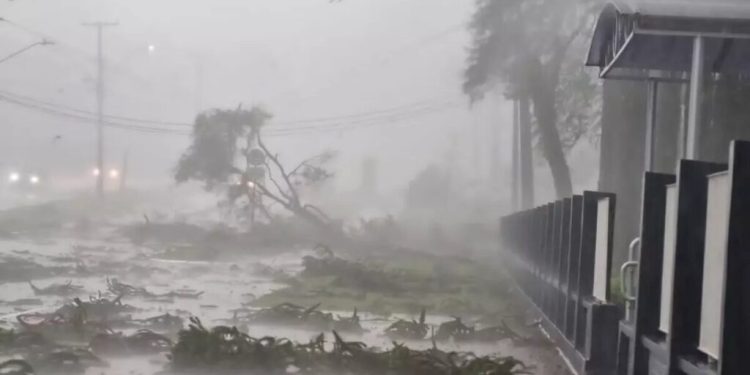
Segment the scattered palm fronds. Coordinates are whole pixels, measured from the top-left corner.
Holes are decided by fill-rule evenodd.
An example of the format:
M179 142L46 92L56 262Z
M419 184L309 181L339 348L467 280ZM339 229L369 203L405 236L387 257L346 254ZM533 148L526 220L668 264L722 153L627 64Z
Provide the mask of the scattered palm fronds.
M45 266L28 259L12 256L5 256L0 258L0 280L6 282L20 282L37 279L70 274L69 273L73 268L66 266Z
M74 298L72 303L64 305L55 312L67 318L83 313L87 321L92 322L109 322L124 319L123 313L138 311L135 307L122 303L123 295L119 295L111 300L103 297L100 295L96 297L89 297L89 301L85 302L78 298Z
M32 352L27 355L25 359L38 373L43 374L53 373L58 374L84 374L88 368L95 367L107 367L107 362L85 349L74 348L70 349L64 349L47 352Z
M159 295L157 295L156 298L166 298L187 299L197 299L201 297L204 293L204 291L198 291L190 289L181 289L173 291Z
M9 306L39 306L43 305L43 301L41 299L35 298L21 298L23 299L18 299L13 301L9 301L5 303Z
M21 314L16 317L17 321L25 331L41 333L46 336L67 338L86 339L100 332L108 330L111 324L131 320L121 313L134 310L132 306L122 304L120 297L111 301L105 298L98 298L90 297L90 302L83 302L79 298L75 298L72 303L64 305L52 313L31 313Z
M330 313L323 312L319 310L320 304L319 303L310 307L304 307L289 303L284 303L273 307L252 312L248 316L245 321L251 324L267 324L297 327L311 330L319 332L337 329L351 333L360 333L364 331L359 322L359 318L356 309L351 317L335 317ZM235 321L238 317L235 315Z
M426 317L426 310L423 308L420 314L419 320L408 321L401 319L391 325L385 329L385 334L390 338L396 340L421 340L425 338L429 330L429 326L425 323Z
M144 287L138 287L121 282L117 279L108 279L106 280L109 291L115 295L141 297L155 299L171 299L175 298L180 299L196 299L203 295L204 291L186 290L177 290L162 294L157 294L149 291Z
M363 342L345 342L337 332L333 330L334 344L330 350L326 349L324 335L320 335L307 344L297 344L285 339L269 337L257 339L240 332L234 327L219 326L209 330L193 317L189 328L180 332L178 341L170 355L170 370L182 373L211 373L238 372L252 374L283 374L291 372L304 375L325 375L335 373L369 375L507 375L528 374L529 368L519 361L511 357L477 356L471 353L444 352L436 348L422 351L410 349L404 345L395 343L393 349L382 351L367 347Z
M9 375L33 375L35 374L34 370L31 365L27 362L22 360L10 360L0 363L0 374Z
M471 335L475 332L474 327L469 327L464 324L459 317L454 317L453 321L446 322L441 324L438 329L436 334L434 335L434 339L438 341L442 341L452 339L460 340L462 338L467 337Z
M257 276L270 278L271 279L282 279L290 276L286 274L286 273L280 270L274 268L266 264L260 262L253 264L252 269L252 274Z
M127 284L121 282L115 278L112 279L108 278L106 280L108 290L112 293L119 296L147 297L155 297L155 294L150 292L144 287L137 287Z
M25 350L48 350L56 346L55 345L38 332L28 331L17 332L14 330L7 330L0 328L0 349L4 353L13 353Z
M66 283L58 284L53 284L46 287L36 287L33 283L29 282L30 286L34 292L35 295L48 295L63 296L67 296L78 293L83 290L83 286L77 285L73 285L71 280Z
M517 339L521 337L503 322L500 326L489 327L478 329L471 327L465 325L460 318L454 316L454 320L443 323L439 326L438 330L434 337L435 340L442 341L452 339L456 341L465 341L494 342L509 339Z
M300 275L307 277L335 277L334 284L367 291L378 291L390 293L398 293L403 291L403 288L393 276L384 271L367 266L361 263L347 260L335 256L330 251L319 257L307 256L303 257L303 265L304 269Z
M141 327L147 329L170 332L176 332L183 328L184 324L183 320L181 317L167 313L162 315L152 317L143 319L133 319L130 323Z
M89 346L94 353L102 355L135 355L152 354L170 351L172 344L170 339L164 336L145 329L128 336L118 333L101 333L94 336L90 342Z
M85 316L82 312L76 315L73 315L67 318L61 314L55 313L35 313L21 314L17 316L17 320L25 332L33 333L43 337L47 337L84 340L100 331L107 329L107 325L87 321Z
M341 332L356 333L361 333L365 331L360 323L360 319L358 313L357 308L355 308L351 317L344 317L338 316L333 325L333 330Z

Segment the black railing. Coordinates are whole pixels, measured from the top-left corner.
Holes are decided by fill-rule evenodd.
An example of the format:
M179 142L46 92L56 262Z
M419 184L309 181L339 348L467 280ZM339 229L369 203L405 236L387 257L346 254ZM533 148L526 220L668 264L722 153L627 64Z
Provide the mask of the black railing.
M750 374L750 367L743 356L750 354L750 142L734 141L731 147L729 165L682 160L675 175L647 173L643 181L643 191L640 251L631 253L637 258L626 270L624 294L633 297L622 320L619 308L610 303L610 266L615 199L611 194L589 193L502 218L503 248L508 257L509 270L522 291L543 316L544 327L569 361L577 374L656 375L733 375Z
M750 353L750 236L750 143L736 140L731 147L728 165L691 161L681 161L676 175L646 174L643 186L644 191L640 257L638 263L636 299L628 318L620 323L618 375L637 375L641 374L736 375L750 373L750 366L743 357Z
M620 314L617 307L609 303L610 270L615 203L615 196L611 194L587 192L580 196L576 196L503 218L501 222L502 234L510 271L523 293L538 310L543 318L543 325L578 373L613 373L615 366L616 345L611 345L617 338L617 326Z

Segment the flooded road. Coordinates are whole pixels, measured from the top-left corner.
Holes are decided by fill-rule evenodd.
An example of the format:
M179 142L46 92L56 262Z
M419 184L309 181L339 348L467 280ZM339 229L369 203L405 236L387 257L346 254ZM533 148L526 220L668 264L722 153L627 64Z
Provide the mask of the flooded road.
M261 255L247 254L224 260L204 261L164 259L162 250L134 245L111 229L86 240L63 238L28 240L20 239L0 241L0 257L3 263L23 265L35 264L54 271L54 275L0 283L0 328L17 328L16 317L20 314L52 312L77 297L86 302L91 297L115 298L108 290L108 279L147 289L156 296L174 291L201 294L196 298L151 298L126 296L121 301L138 309L128 314L134 319L142 319L167 314L181 317L186 323L191 316L198 317L206 327L232 325L234 311L252 311L257 309L252 303L257 298L284 287L279 275L294 275L302 270L301 257L313 253L306 249L290 249L286 251ZM470 351L480 355L497 354L516 357L528 364L537 367L537 374L563 374L559 361L551 360L548 352L529 348L514 348L510 341L502 341L493 345L448 342L439 344L440 349L447 351ZM153 374L165 369L168 362L165 353L159 355L105 358L110 365L105 368L90 368L87 373L112 375ZM384 329L399 318L410 320L415 317L396 314L386 317L360 312L361 323L366 332L360 335L345 335L346 340L361 341L370 346L388 349L392 344L391 339L383 335ZM299 342L308 342L320 333L294 327L251 325L239 325L252 337L283 337ZM69 284L82 287L69 297L36 295L29 282L41 289L54 284ZM427 323L436 327L452 318L443 316L427 315ZM429 340L406 342L412 349L428 349L433 345ZM331 311L336 316L350 316L352 311ZM136 329L123 329L124 334L132 333ZM327 341L333 341L328 332Z

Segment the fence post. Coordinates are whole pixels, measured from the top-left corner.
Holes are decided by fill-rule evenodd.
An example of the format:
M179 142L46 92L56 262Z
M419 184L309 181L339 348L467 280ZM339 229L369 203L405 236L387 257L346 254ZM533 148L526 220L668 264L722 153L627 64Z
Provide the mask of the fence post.
M579 273L581 234L582 206L583 196L577 195L572 198L571 205L570 220L570 231L568 266L568 297L565 315L565 333L567 338L573 343L575 343L576 337L576 327L577 321L576 317L577 309L580 299L579 284Z
M562 199L561 235L560 233L559 252L560 256L557 265L557 272L559 276L557 305L555 312L555 322L562 332L566 331L565 324L566 326L565 312L567 308L568 295L567 291L568 287L568 270L570 238L570 222L571 218L570 214L572 202L571 198Z
M635 375L648 374L648 355L640 341L642 335L652 335L658 331L660 294L665 222L666 196L666 186L675 183L676 177L672 175L661 174L646 172L643 182L642 211L640 236L641 240L641 249L637 275L637 297L634 309L633 322L621 322L621 337L618 343L618 368L619 374Z
M511 272L522 292L530 301L533 308L542 315L542 324L579 375L614 375L613 344L616 339L617 323L620 314L616 307L607 303L614 220L615 198L613 194L587 192L582 196L576 196L523 212L507 216L501 220L503 234Z
M668 347L672 358L689 354L698 347L699 338L701 295L703 271L707 192L707 176L726 169L727 165L684 160L679 164L678 179L678 223L675 243L671 323L668 338ZM670 367L675 365L670 363Z
M702 280L706 214L707 176L726 168L719 164L682 160L679 165L675 184L669 185L665 190L664 231L662 241L663 250L659 273L661 281L654 284L651 273L653 264L646 261L646 255L641 258L646 262L641 268L647 271L642 276L639 292L639 301L636 303L639 315L644 314L643 337L635 340L641 341L647 351L641 352L637 342L634 354L638 357L633 366L648 366L648 374L671 374L677 371L677 358L683 355L692 355L698 347ZM657 305L659 309L658 320L652 321L645 309L657 298L644 285L661 285ZM647 243L642 244L644 251L651 251L654 245ZM640 359L640 354L644 354L647 358ZM655 322L657 329L651 330ZM647 241L652 239L644 237Z
M739 374L747 371L747 356L750 351L750 298L750 231L747 226L750 221L750 164L750 142L740 141L734 141L731 147L730 157L731 189L731 203L727 243L727 263L725 285L725 296L722 355L719 371L721 375Z
M583 196L583 225L581 253L581 270L579 279L583 288L582 305L585 310L585 316L586 336L583 341L584 355L587 360L588 370L593 373L614 374L616 361L616 349L617 331L620 314L617 306L608 303L610 295L609 287L610 283L612 249L616 200L613 194L585 192ZM587 230L587 226L591 226L592 230Z

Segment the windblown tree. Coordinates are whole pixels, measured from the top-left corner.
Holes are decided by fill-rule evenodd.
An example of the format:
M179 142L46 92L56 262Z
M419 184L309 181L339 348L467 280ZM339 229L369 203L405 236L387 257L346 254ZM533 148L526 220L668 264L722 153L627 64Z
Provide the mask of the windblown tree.
M192 143L179 161L175 173L175 178L178 183L193 181L203 182L205 191L224 193L228 204L245 212L257 209L270 220L269 207L275 204L322 229L329 230L334 229L332 221L321 209L303 200L300 191L304 187L321 183L332 177L331 173L325 169L325 165L335 156L332 152L326 152L304 160L289 168L281 162L278 154L272 152L262 139L261 129L271 117L269 113L256 107L249 110L239 109L233 110L211 110L198 116L193 128Z
M598 82L585 70L581 61L586 49L586 35L593 25L597 0L476 0L476 10L469 27L473 37L473 42L464 76L464 91L472 101L480 100L489 91L500 88L511 98L527 98L533 106L534 130L538 140L538 145L551 170L557 195L563 197L572 194L572 181L565 153L583 137L595 129L600 117L600 99Z

